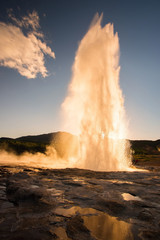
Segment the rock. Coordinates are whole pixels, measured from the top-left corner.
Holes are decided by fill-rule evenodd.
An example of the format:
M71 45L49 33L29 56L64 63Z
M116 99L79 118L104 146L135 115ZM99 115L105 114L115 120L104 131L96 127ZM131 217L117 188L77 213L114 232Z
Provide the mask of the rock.
M90 231L85 227L83 223L83 220L79 215L75 215L77 216L71 218L67 223L66 230L68 237L69 237L74 240L96 240L90 235Z
M145 209L146 210L142 210L138 215L138 218L143 221L152 221L153 220L153 216L151 212L149 210Z
M42 198L43 194L44 194L42 190L38 189L31 189L27 187L19 186L17 185L15 186L11 184L7 188L7 196L9 200L9 201L14 202L12 203L17 204L21 201L26 201L37 202Z
M1 208L4 209L9 209L14 207L13 203L6 201L5 201L1 204Z
M108 208L108 210L115 214L118 214L125 210L125 208L126 208L124 204L114 200L112 201L113 200L108 200L101 198L98 200L98 205L99 205L105 208Z
M97 226L104 226L104 232L101 233L102 238L105 239L107 226L112 226L112 219L118 217L118 224L115 230L109 227L119 235L119 232L124 229L124 221L131 225L131 232L133 235L133 239L159 239L160 205L160 172L96 172L79 169L30 169L23 172L23 167L14 169L7 166L0 170L0 240L26 240L24 239L41 240L61 239L70 240L93 240L95 232L84 222L88 219L90 225L92 218L94 223L93 228L102 229ZM126 202L123 198L123 193L129 193L134 196L139 196L141 201L134 200ZM66 214L58 213L54 207L70 212ZM108 215L108 223L104 224L106 221L104 215ZM110 240L114 240L118 238L109 237Z
M160 232L159 231L155 231L145 230L147 231L143 231L139 234L140 236L141 237L143 238L141 239L150 240L160 240Z
M8 200L16 205L19 205L21 201L22 202L27 202L31 204L39 204L44 206L48 205L55 205L55 199L53 199L51 198L51 194L47 191L45 187L41 186L41 185L38 181L37 184L39 185L32 184L36 181L30 177L25 173L24 172L24 177L22 177L22 173L19 174L17 173L9 179L8 178L6 189L7 196ZM19 178L20 176L20 180Z

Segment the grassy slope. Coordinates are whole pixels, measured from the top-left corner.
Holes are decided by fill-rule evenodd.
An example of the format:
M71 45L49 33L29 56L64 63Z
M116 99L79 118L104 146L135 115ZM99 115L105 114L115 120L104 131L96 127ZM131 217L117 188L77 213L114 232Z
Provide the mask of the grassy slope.
M133 163L140 165L145 165L160 166L160 140L153 141L145 140L134 140L136 141L131 141L131 147L133 151Z

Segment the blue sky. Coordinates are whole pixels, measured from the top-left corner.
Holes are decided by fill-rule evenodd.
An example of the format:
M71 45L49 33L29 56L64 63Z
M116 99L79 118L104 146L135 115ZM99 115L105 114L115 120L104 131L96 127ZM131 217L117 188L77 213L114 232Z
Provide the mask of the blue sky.
M125 107L129 122L129 133L128 138L133 139L160 139L160 101L159 97L160 93L160 32L159 28L160 22L160 4L159 0L137 0L133 1L115 0L102 0L96 1L80 0L55 0L51 1L47 0L43 1L28 0L6 1L2 0L0 11L0 22L7 24L14 24L13 17L9 17L9 12L15 15L16 19L21 19L34 11L38 14L40 27L38 31L43 33L44 36L42 41L55 53L56 58L47 50L44 63L49 75L45 77L43 72L30 79L26 77L25 73L21 74L16 70L5 66L0 66L0 136L12 137L16 137L24 135L45 133L62 130L61 128L60 107L67 93L67 89L71 78L71 70L78 44L87 31L92 20L96 12L103 13L103 26L111 21L114 25L115 32L118 32L120 44L120 64L121 68L120 77L120 85L122 89L125 100Z

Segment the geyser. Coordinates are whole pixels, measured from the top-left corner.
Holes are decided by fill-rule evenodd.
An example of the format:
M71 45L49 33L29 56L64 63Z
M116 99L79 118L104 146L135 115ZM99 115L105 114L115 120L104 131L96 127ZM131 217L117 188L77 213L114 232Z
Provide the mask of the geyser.
M69 159L74 162L74 166L88 169L109 171L114 170L126 170L129 168L130 154L130 150L129 145L126 139L126 125L125 118L124 101L119 84L119 73L120 69L119 64L119 44L118 33L114 34L113 25L109 23L103 27L101 27L102 14L100 17L96 15L88 31L81 41L78 48L73 66L73 72L68 95L62 105L65 115L65 129L77 135L79 139L79 149L77 158L73 159Z

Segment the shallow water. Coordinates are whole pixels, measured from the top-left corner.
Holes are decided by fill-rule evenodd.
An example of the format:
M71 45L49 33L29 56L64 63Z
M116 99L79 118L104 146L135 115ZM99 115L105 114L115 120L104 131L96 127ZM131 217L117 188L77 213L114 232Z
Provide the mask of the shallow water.
M130 224L123 221L118 220L118 219L100 211L96 210L92 208L82 208L78 206L73 206L75 207L67 208L68 209L62 208L57 208L55 212L55 213L66 217L70 217L76 215L80 215L84 221L84 225L90 230L92 236L96 238L98 240L107 240L105 239L114 240L116 239L121 240L132 240L134 239L130 229L131 225Z
M125 201L143 201L140 197L131 195L132 194L127 193L123 193L122 196Z
M58 237L58 239L56 240L70 240L72 239L68 237L64 228L62 227L57 227L54 232Z

